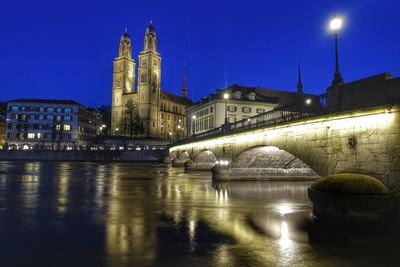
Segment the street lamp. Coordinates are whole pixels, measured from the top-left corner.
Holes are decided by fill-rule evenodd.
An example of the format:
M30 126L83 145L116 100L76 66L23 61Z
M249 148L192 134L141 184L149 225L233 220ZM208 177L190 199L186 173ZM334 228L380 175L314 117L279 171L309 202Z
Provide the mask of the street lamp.
M197 115L193 115L192 118L192 127L193 137L195 134L195 121L197 117L195 116Z
M225 100L225 125L228 121L227 116L227 103L229 96L229 95L226 91L223 95L223 97Z
M172 141L172 132L169 132L169 133L170 145Z
M344 82L339 69L339 59L338 42L338 38L339 32L342 27L343 23L343 19L337 16L336 16L329 22L330 30L334 33L335 39L335 67L334 80L332 81L332 85L339 85L344 83Z

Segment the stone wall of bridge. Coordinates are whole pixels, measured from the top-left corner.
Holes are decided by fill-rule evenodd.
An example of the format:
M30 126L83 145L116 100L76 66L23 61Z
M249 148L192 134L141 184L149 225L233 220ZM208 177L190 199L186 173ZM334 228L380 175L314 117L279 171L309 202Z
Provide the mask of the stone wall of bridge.
M291 153L309 166L319 175L323 176L344 171L352 171L370 174L380 179L389 186L400 188L400 119L398 106L390 106L338 114L334 114L287 122L258 129L249 130L239 133L195 141L170 148L170 152L178 154L186 150L194 161L199 153L206 150L212 152L218 160L227 160L231 163L235 161L241 152L260 146L273 146Z

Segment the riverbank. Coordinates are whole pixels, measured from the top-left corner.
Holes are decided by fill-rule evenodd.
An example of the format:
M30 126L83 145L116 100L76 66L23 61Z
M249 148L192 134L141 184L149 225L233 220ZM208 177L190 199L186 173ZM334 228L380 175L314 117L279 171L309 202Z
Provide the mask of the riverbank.
M129 151L111 150L102 150L92 151L84 150L62 151L49 151L27 150L4 150L0 152L0 161L104 161L111 162L115 161L138 162L165 162L165 159L168 154L168 150L133 150Z

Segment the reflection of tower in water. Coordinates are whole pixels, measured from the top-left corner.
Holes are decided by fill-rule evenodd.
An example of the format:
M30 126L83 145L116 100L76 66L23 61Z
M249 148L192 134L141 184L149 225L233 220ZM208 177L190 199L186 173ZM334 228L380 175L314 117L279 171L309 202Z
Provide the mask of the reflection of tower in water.
M109 266L131 265L134 266L138 265L145 266L153 264L156 257L156 242L157 214L146 212L153 204L148 202L148 198L151 198L152 193L156 199L156 188L151 189L152 184L150 183L146 186L137 187L137 184L132 183L125 181L129 174L125 172L117 165L113 165L110 174L109 181L110 185L109 196L106 204L107 208L105 225L106 229L106 253L113 259L109 262ZM128 194L135 191L135 197Z

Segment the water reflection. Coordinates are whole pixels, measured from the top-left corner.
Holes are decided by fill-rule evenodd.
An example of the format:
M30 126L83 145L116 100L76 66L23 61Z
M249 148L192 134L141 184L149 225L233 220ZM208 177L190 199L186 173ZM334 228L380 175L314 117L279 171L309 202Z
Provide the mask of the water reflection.
M310 183L294 182L246 182L212 183L209 174L186 174L180 170L159 166L122 163L106 164L55 162L51 163L4 163L0 164L0 250L6 266L24 266L34 261L37 266L44 265L49 261L59 266L183 266L190 264L201 266L349 266L353 265L374 266L358 257L365 251L343 247L339 240L329 241L327 246L322 243L315 244L315 240L334 232L325 228L317 229L313 226L310 216L310 205L305 192ZM395 253L374 254L387 267L398 258ZM335 233L336 237L343 239L343 235ZM390 247L398 247L397 240ZM344 260L337 259L338 255L344 256ZM17 251L22 257L14 257Z

